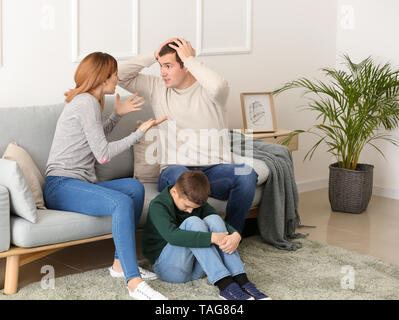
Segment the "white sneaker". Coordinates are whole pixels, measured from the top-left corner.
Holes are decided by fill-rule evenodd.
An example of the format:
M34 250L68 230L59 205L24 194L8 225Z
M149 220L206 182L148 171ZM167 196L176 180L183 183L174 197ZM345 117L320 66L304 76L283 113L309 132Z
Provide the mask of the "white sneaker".
M150 271L143 268L139 267L140 275L143 280L153 280L157 279L157 275L154 273ZM113 269L112 266L108 268L108 269L111 276L117 278L124 277L123 270L122 272L118 272Z
M142 281L136 288L132 293L128 287L129 296L137 300L168 300L168 298L163 295L150 287L145 281Z
M150 271L143 268L139 267L140 274L142 279L145 280L155 280L157 279L157 275L154 273Z
M118 272L113 269L112 266L108 268L109 272L111 276L112 277L117 278L124 277L123 270L122 272Z

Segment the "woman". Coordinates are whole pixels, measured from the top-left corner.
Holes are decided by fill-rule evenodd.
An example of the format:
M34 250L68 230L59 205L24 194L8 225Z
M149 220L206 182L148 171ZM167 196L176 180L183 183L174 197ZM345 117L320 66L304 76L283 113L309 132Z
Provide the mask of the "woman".
M77 212L95 216L112 216L112 232L116 249L114 262L110 270L111 276L124 276L127 282L128 291L131 297L144 300L157 299L168 299L153 289L141 278L151 273L138 267L136 254L135 231L139 223L144 201L144 188L140 182L132 178L120 179L103 182L97 182L95 167L96 160L101 164L107 163L115 156L128 149L140 140L148 129L166 120L166 117L159 120L150 119L139 126L137 130L124 138L113 142L108 142L106 136L115 126L122 116L130 112L141 110L140 106L144 104L143 98L134 95L122 102L117 93L114 111L106 121L102 122L101 113L104 107L104 94L115 94L115 88L119 79L117 73L117 62L113 57L105 53L94 52L83 59L76 70L75 77L76 88L65 93L67 103L57 123L56 129L47 164L44 194L46 205L52 209Z

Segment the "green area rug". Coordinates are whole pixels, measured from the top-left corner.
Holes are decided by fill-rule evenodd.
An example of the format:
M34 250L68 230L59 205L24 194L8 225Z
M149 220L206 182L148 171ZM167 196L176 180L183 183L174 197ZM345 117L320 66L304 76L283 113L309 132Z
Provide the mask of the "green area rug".
M268 294L275 300L337 300L360 299L399 299L399 266L381 260L373 257L359 254L340 248L324 245L305 239L300 239L304 247L296 251L282 251L262 242L259 236L253 236L244 239L239 248L239 253L246 266L249 279L256 284L258 288ZM73 300L89 299L94 300L130 299L124 280L120 278L111 278L106 268L58 278L55 279L54 289L43 289L40 282L30 284L19 289L18 293L10 296L0 295L0 300L43 300L52 300L56 299ZM182 284L172 284L156 280L149 282L152 287L172 299L181 300L209 300L218 299L218 289L204 279ZM139 266L150 268L149 263L142 261Z

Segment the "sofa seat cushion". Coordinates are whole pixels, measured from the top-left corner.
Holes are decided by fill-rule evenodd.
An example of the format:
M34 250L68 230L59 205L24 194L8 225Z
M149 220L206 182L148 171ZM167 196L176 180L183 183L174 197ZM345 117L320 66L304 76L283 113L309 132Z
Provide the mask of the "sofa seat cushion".
M70 241L93 237L102 235L112 233L112 219L110 216L104 217L98 217L72 212L44 209L37 209L37 223L32 223L16 215L11 215L11 243L17 246L24 247L33 247ZM139 223L139 227L143 227L147 217L149 204L153 198L159 194L157 187L157 183L144 183L145 189L145 198L142 215ZM219 200L213 198L209 198L208 203L216 209L217 213L224 214L227 202ZM255 196L252 205L254 206L259 205L261 198L264 185L256 187Z
M233 159L234 163L239 164L240 164L244 163L252 167L254 170L258 175L257 186L259 186L266 182L267 179L270 173L270 171L265 162L259 159L258 159L251 157L244 157L236 153L233 153Z
M96 217L73 212L62 211L46 209L38 209L37 214L38 218L36 223L34 224L24 219L14 215L11 216L11 243L17 246L26 247L33 247L64 242L69 241L82 239L107 234L112 232L112 218L108 216L106 217Z

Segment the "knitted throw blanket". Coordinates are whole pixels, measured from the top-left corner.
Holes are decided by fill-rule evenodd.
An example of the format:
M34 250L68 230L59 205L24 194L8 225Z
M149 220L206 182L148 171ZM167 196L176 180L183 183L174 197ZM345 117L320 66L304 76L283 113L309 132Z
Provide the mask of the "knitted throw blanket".
M238 131L229 131L231 146L231 151L245 157L251 157L264 161L270 171L269 175L265 184L259 209L258 220L259 233L265 242L274 246L279 249L288 250L295 250L302 247L301 242L293 241L293 239L304 238L306 235L294 233L300 225L300 218L298 212L298 192L295 180L291 151L285 146L264 142L264 141L247 137Z

